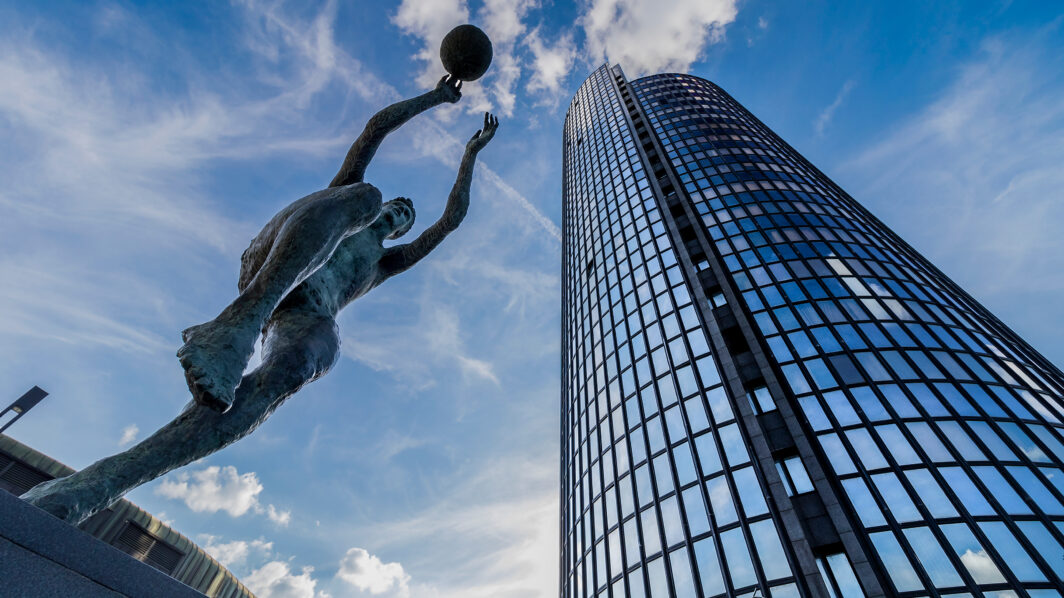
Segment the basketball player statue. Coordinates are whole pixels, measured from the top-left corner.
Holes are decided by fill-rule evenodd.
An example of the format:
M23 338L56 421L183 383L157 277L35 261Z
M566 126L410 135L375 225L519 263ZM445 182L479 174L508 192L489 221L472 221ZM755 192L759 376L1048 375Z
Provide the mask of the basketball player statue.
M213 453L251 433L300 388L328 372L339 357L340 342L335 316L348 304L421 260L461 223L467 211L473 170L477 155L493 138L499 121L486 112L481 129L468 141L442 217L411 242L385 247L383 241L398 238L410 229L415 215L412 201L401 196L382 204L381 191L362 180L368 164L385 136L418 114L441 104L460 100L462 80L477 79L491 61L491 46L481 31L465 25L446 37L441 53L451 74L443 77L433 91L386 107L371 118L349 151L339 171L328 187L291 203L269 221L242 255L237 298L212 321L186 329L178 355L194 401L175 419L129 450L98 461L75 474L40 484L21 498L75 525L119 499L126 492L165 473ZM262 341L262 364L243 376L260 334ZM468 54L458 53L459 65L448 64L456 45ZM481 48L469 57L470 39ZM452 41L456 31L462 33L457 44Z

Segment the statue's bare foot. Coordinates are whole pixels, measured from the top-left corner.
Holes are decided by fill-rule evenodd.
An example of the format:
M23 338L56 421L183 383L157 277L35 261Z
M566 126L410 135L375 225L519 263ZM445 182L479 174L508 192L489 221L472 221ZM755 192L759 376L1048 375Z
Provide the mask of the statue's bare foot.
M199 404L221 412L227 411L234 401L235 390L241 379L242 374L253 352L255 335L242 334L238 329L214 321L191 327L181 333L185 344L178 350L177 355L185 371L186 381L195 401Z

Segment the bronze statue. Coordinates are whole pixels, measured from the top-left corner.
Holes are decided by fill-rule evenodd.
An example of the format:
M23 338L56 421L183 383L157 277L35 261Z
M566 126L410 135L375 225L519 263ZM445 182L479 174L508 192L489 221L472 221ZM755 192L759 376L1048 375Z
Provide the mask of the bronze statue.
M418 114L441 104L458 102L462 83L454 75L443 77L434 90L383 109L369 120L329 187L293 202L269 221L242 255L238 298L211 321L183 331L184 344L178 354L194 399L178 417L129 450L98 461L75 474L40 484L23 495L23 499L75 525L135 487L214 452L246 436L268 418L276 408L301 387L327 373L338 359L340 343L335 317L344 306L421 260L461 223L467 211L474 164L478 153L492 140L499 122L486 112L482 127L468 142L442 217L411 242L384 248L383 240L398 238L410 229L415 215L412 201L401 196L383 204L380 190L363 181L365 170L384 137ZM242 377L260 333L263 339L262 364Z

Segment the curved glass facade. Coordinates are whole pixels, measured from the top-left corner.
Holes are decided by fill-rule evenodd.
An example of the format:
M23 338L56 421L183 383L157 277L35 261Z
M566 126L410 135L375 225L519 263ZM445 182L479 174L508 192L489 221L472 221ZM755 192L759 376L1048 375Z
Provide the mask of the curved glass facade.
M603 66L584 83L571 104L564 132L562 597L625 596L1060 596L1064 581L1064 375L718 87L697 77L667 73L627 82L618 68Z

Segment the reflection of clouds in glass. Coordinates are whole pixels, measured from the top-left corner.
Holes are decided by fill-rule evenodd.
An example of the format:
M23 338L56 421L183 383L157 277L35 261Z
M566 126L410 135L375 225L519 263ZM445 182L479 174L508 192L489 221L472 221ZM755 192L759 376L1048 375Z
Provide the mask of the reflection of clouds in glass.
M1033 461L1038 462L1046 462L1050 461L1047 455L1039 448L1035 446L1024 447L1023 450L1024 455Z
M969 547L960 557L961 561L969 571L977 584L1002 583L1006 580L984 549L980 548L978 552L973 552Z

